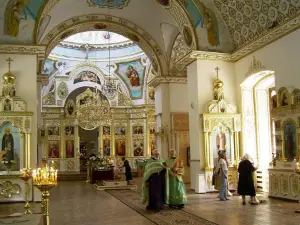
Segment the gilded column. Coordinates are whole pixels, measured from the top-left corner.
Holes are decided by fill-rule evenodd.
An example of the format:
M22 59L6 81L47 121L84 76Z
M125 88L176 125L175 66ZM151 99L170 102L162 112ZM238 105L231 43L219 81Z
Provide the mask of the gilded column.
M235 160L237 164L240 158L240 154L239 141L239 132L234 132L235 146L234 144L235 154Z
M144 152L144 156L149 156L150 154L151 149L150 148L150 133L149 118L148 112L147 111L146 119L144 120L146 124L145 125L145 132L146 148Z
M115 127L114 120L112 120L111 129L111 152L112 150L111 155L113 157L115 157L115 151L116 153L115 148Z
M78 124L75 124L74 129L74 147L76 151L76 155L78 160L80 157L80 151L79 146L80 148L79 144L80 146L79 130Z
M126 147L126 155L127 157L131 157L133 156L132 149L132 135L131 122L129 118L131 116L128 116L127 121L126 137L127 146Z
M209 146L210 148L209 143L209 138L210 134L207 132L205 132L204 135L205 143L204 141L205 145L204 143L205 151L205 169L210 169L210 155Z
M98 149L100 156L103 156L104 155L103 152L104 149L102 149L102 145L103 147L102 142L102 138L103 132L102 134L103 128L103 127L101 124L98 129L99 129L98 134Z
M65 149L65 136L64 121L64 117L63 113L61 113L60 118L60 136L61 138L60 147L61 145L60 150L61 148L60 157L61 159L65 159L66 158Z

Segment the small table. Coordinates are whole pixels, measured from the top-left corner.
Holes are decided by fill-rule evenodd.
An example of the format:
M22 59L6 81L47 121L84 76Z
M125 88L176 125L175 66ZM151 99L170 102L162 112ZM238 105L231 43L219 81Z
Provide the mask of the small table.
M114 171L112 170L91 170L90 183L93 184L98 182L99 181L103 181L114 180Z

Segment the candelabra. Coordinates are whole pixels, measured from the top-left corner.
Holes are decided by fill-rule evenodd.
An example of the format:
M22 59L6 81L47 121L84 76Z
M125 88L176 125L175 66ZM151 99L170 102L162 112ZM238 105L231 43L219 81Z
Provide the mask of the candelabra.
M30 211L29 196L29 190L30 188L28 182L32 177L32 173L31 169L27 168L25 168L20 170L22 174L20 177L24 182L25 184L25 204L24 209L25 207L25 212L23 214L25 215L32 214L31 209Z
M50 225L49 203L50 192L49 191L54 187L57 185L57 170L56 170L52 167L48 167L48 165L46 165L46 166L42 168L38 168L37 170L33 170L32 176L33 178L33 182L34 186L38 188L41 191L42 195L42 199L43 219L43 225Z

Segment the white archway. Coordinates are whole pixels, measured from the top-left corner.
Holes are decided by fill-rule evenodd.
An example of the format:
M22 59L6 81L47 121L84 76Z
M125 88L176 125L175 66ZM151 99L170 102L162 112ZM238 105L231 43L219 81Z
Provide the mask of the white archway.
M257 187L263 191L268 191L268 171L269 163L272 158L272 140L271 131L270 104L269 100L270 98L269 89L275 86L275 76L273 71L265 70L248 76L241 85L242 97L242 143L243 152L249 154L253 159L255 164L259 166L260 177L262 178Z

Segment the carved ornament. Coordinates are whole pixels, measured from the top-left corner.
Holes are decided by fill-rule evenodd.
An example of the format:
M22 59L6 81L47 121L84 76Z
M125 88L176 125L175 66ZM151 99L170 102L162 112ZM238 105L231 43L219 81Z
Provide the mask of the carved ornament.
M14 195L19 195L21 191L21 188L19 184L13 183L10 181L6 181L1 184L0 185L0 195L5 198L10 198Z
M166 83L176 83L187 84L187 77L172 77L160 76L162 77L157 77L154 79L149 83L148 82L148 86L153 87L155 87L159 85L159 84Z
M266 70L265 66L263 66L263 64L257 59L253 56L253 59L250 65L247 74L246 72L246 77L247 77L256 73Z

